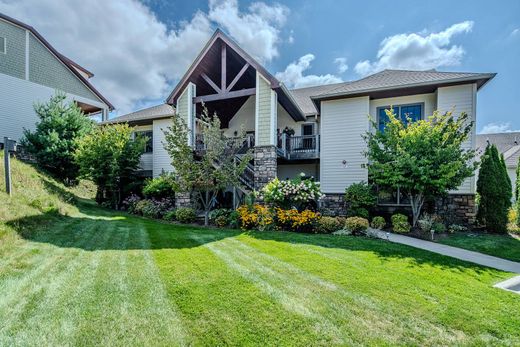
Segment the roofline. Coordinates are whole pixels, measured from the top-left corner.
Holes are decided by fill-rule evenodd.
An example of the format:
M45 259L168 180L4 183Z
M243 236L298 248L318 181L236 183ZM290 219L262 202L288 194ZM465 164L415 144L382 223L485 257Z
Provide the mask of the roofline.
M393 86L374 88L370 88L348 92L342 92L326 94L322 94L315 96L311 96L312 101L318 101L328 99L333 99L340 98L346 96L357 96L360 94L364 94L383 91L398 89L403 89L426 86L444 85L446 84L462 82L467 82L480 80L484 80L484 82L478 89L482 88L486 84L492 79L496 76L496 73L484 73L473 76L457 78L448 79L437 81L432 81L415 83L398 86Z
M280 87L280 82L262 66L250 55L245 51L233 40L219 28L217 28L211 37L197 56L174 89L169 95L164 103L173 104L177 94L181 92L181 89L197 65L217 39L221 39L225 43L230 46L242 56L246 60L250 61L252 66L267 79L270 81L272 89Z
M304 112L303 111L298 104L294 99L294 97L290 91L285 85L284 83L280 83L279 86L280 89L286 94L288 98L295 107L297 111L300 115L301 116L301 120L304 121L306 120L307 114Z
M104 102L108 106L110 111L114 110L114 106L86 79L75 69L69 61L72 62L72 61L61 54L35 29L31 26L24 23L6 15L0 12L0 18L6 21L21 27L31 32L46 48L50 50L52 54L66 66L73 74L79 78L82 83ZM82 70L88 70L79 67L79 64L73 63L76 65Z
M59 55L70 64L82 71L89 76L89 78L95 77L94 76L94 74L74 61L67 57L62 54Z

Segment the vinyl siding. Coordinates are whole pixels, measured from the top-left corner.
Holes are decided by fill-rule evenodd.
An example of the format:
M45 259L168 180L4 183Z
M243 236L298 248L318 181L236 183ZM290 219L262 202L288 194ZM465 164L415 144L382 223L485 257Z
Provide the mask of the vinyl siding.
M30 33L29 42L29 77L30 81L55 89L87 98L93 100L101 101L90 89L86 87L80 79L75 75L36 38Z
M155 177L159 176L163 172L171 172L173 169L171 165L171 159L169 155L165 149L163 144L165 140L163 129L166 130L169 125L170 125L171 119L162 119L158 120L153 120L153 148L154 146L153 154L153 176Z
M3 141L3 136L8 136L15 140L20 140L23 134L23 128L34 130L38 119L34 110L34 104L46 102L54 95L55 90L49 87L43 86L29 81L4 74L0 74L0 141ZM68 100L77 100L106 109L106 105L72 94L67 94Z
M273 109L272 104L273 102L272 91L268 82L257 72L257 81L256 85L257 90L256 95L256 124L255 137L256 145L261 146L270 145L274 145L273 129L276 123L276 117L274 117L274 125L273 122Z
M320 176L321 187L324 193L343 193L345 188L353 183L368 180L368 173L366 168L362 167L367 161L362 152L366 149L366 144L362 136L369 128L368 114L369 110L369 97L360 97L321 102L321 143ZM343 160L347 163L346 167L342 164Z
M437 97L437 104L438 110L442 112L453 111L453 115L456 117L463 112L467 113L474 126L470 138L464 145L465 148L475 148L476 138L475 126L476 116L476 84L466 84L468 85L463 85L438 88ZM464 193L468 194L475 193L476 181L475 175L472 177L467 179L457 190L451 193Z
M0 36L6 38L6 54L0 53L0 73L6 74L15 77L22 79L25 79L25 58L26 36L26 30L0 19Z
M189 83L177 101L177 105L176 109L179 116L184 119L190 130L195 128L195 118L193 113L194 107L191 99L195 96L195 86L193 83ZM191 145L193 142L193 131L190 137L189 137L188 141Z

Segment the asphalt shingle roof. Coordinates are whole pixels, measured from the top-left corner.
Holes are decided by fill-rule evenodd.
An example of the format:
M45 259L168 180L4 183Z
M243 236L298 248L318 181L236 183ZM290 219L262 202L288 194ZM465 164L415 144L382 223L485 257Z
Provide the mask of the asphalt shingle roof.
M484 134L478 134L476 137L476 141L477 155L479 159L483 154L486 147L488 143L493 144L497 147L498 151L504 155L504 159L507 167L516 167L520 156L520 132L508 132L506 133Z
M305 114L306 115L312 115L318 113L315 105L311 99L311 96L313 96L325 93L338 87L345 84L349 83L351 82L344 82L340 83L324 85L309 87L294 89L290 90L291 93L295 101Z
M111 119L103 123L105 124L120 123L131 122L164 118L171 116L175 113L174 107L170 105L166 104L161 104L134 112Z
M439 83L448 81L472 78L489 78L491 74L458 72L441 72L434 70L421 71L403 70L385 70L355 81L344 83L337 87L324 93L315 96L333 95L340 94L351 94L388 88L396 88L414 85Z

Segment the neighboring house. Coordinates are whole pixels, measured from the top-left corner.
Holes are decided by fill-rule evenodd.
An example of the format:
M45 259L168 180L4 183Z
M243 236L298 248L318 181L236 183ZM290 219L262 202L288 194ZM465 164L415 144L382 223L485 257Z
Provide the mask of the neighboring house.
M302 172L318 179L326 196L323 205L333 211L341 208L345 188L355 182L368 181L364 151L367 147L362 135L371 129L368 115L375 117L379 128L384 127L386 116L384 110L392 106L398 114L420 119L432 114L434 110L447 111L453 110L455 114L468 113L472 120L476 120L476 92L496 75L489 73L464 73L429 71L386 70L356 81L298 89L289 90L261 65L221 31L217 30L167 99L166 104L110 120L109 123L126 122L139 126L139 131L152 131L147 134L153 138L153 153L143 161L143 169L156 176L171 170L170 159L162 145L164 128L168 126L170 115L175 107L177 114L185 119L193 132L188 141L196 148L203 146L203 139L198 132L197 122L204 102L210 113L216 112L221 120L223 131L229 137L235 136L243 126L249 136L246 144L254 148L254 162L244 180L248 189L258 189L274 177L291 178ZM461 216L471 218L474 211L475 178L471 177L453 194L449 204L460 206ZM379 204L397 208L407 205L406 199L397 192L381 192ZM475 131L467 142L467 148L475 148Z
M100 114L102 119L107 119L108 111L113 109L112 105L94 88L88 80L93 74L76 63L57 52L35 29L28 25L0 13L0 143L6 136L18 141L22 137L24 128L33 130L38 119L32 106L36 103L48 101L57 90L65 92L69 100L74 101L88 115Z
M520 155L520 132L506 132L508 133L478 134L476 137L476 142L477 154L479 158L482 156L488 143L496 145L499 153L503 154L508 174L511 180L513 192L513 199L515 199L514 193L516 180L516 171Z

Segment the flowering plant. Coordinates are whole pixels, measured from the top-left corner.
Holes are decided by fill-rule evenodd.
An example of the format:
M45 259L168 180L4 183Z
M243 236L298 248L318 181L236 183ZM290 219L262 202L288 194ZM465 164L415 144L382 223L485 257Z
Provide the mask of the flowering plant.
M279 180L277 177L264 186L260 192L261 198L267 203L273 204L276 206L287 208L295 208L309 205L309 203L314 202L322 198L323 196L320 189L320 184L311 179L304 179L305 174L302 173L298 178L290 180Z
M295 209L286 209L276 208L276 212L277 224L279 229L292 230L296 231L305 232L311 231L314 224L322 217L319 213L306 209L301 212Z
M268 230L274 228L274 220L272 211L268 207L264 205L256 204L251 205L243 205L238 208L237 211L239 215L241 224L241 228L246 230L251 229L257 228L259 230Z

